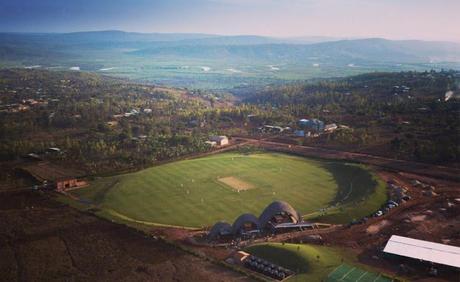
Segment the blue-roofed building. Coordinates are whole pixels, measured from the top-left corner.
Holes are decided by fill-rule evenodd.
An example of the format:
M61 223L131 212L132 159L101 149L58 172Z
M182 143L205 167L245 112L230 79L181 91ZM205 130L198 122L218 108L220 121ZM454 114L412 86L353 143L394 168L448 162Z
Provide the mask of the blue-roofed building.
M303 130L297 130L294 132L295 136L300 137L305 137L305 131Z
M299 126L304 129L315 130L313 131L321 132L324 130L325 126L324 122L318 119L300 119L298 122Z

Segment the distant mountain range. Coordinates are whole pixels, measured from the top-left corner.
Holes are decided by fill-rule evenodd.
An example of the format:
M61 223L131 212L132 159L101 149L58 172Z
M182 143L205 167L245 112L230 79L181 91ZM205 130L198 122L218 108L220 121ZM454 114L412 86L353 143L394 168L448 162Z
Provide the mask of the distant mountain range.
M104 71L111 70L110 74L150 80L167 79L167 83L189 84L195 80L214 81L234 81L236 76L241 77L263 79L294 79L331 76L341 76L372 71L386 71L419 70L449 68L460 69L460 43L411 40L390 40L378 38L354 39L322 37L277 38L251 35L229 36L206 34L171 33L141 33L117 31L92 31L71 33L0 33L0 67L8 67L37 65L47 67L68 69L74 65L85 71ZM202 77L203 72L207 73L207 77ZM244 83L251 82L244 79Z
M140 33L117 31L93 31L95 32L57 33L0 33L0 57L8 57L8 52L16 52L20 55L43 55L43 52L55 52L60 53L78 48L94 50L116 48L125 48L129 54L141 56L171 56L189 58L198 58L234 60L262 60L279 61L283 63L301 60L324 62L348 61L358 63L366 62L417 63L442 62L449 61L460 62L460 44L447 42L437 42L410 40L406 41L387 40L378 38L345 40L327 37L279 38L247 35L237 36L223 36L206 34L166 33Z
M218 44L243 45L279 43L314 43L339 40L345 38L323 37L319 36L305 37L281 38L277 38L253 35L245 35L227 36L210 34L190 33L147 33L127 32L115 30L109 30L105 31L95 31L64 33L0 33L2 39L13 41L28 39L36 41L49 40L66 44L80 43L109 42L166 42L183 41L188 44L205 44L214 45Z
M144 56L171 56L216 59L266 60L274 62L278 61L284 63L304 61L309 61L321 63L347 62L352 63L422 63L452 61L456 62L460 61L460 45L454 43L415 41L394 41L382 39L359 39L357 40L345 40L306 44L269 43L253 44L204 44L200 39L201 44L191 44L187 41L180 45L155 46L130 52L132 54ZM221 41L229 42L231 38L225 38ZM218 42L220 38L211 39ZM237 42L242 38L236 38Z

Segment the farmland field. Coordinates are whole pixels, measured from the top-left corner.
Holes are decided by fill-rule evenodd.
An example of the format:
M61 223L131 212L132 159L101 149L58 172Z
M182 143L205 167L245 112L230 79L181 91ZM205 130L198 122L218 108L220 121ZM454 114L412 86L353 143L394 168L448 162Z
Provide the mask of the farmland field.
M369 171L363 166L338 162L322 161L275 153L261 153L253 154L225 153L206 157L174 162L133 173L96 179L88 188L77 190L73 193L83 201L95 205L103 216L151 225L159 224L189 227L209 226L221 219L231 223L241 214L249 212L258 216L269 203L276 200L286 201L309 219L324 219L329 222L347 222L354 218L366 215L376 210L386 198L384 185ZM243 183L251 189L233 189L220 180L231 179L235 183ZM327 217L327 211L317 212L324 207L330 207L332 217Z

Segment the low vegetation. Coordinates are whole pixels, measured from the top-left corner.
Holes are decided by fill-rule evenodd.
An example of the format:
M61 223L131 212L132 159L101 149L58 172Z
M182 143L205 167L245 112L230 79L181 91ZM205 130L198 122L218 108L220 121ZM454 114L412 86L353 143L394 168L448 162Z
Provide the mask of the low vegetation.
M362 75L348 78L305 82L280 86L272 86L262 89L241 89L238 100L228 94L153 86L81 72L66 72L16 69L0 71L0 119L0 160L8 162L30 153L36 153L49 160L82 169L93 175L145 168L161 161L210 150L205 141L213 134L259 136L256 128L267 124L298 129L297 121L301 118L318 118L328 123L348 126L335 131L312 138L302 138L284 133L278 136L296 144L312 145L347 151L357 151L386 157L457 166L460 160L458 115L460 106L457 95L460 74L454 71L432 72L378 73ZM59 147L63 153L58 155L43 155L48 147ZM451 89L454 95L446 101L445 93Z
M459 164L460 160L460 118L460 100L453 93L459 93L460 73L453 71L438 72L425 72L379 73L371 73L340 79L335 79L267 87L260 91L245 92L244 102L259 105L265 105L266 109L297 117L316 117L328 123L345 124L347 128L320 137L300 140L301 144L330 147L345 150L359 151L372 154L431 163ZM453 96L449 98L449 90Z

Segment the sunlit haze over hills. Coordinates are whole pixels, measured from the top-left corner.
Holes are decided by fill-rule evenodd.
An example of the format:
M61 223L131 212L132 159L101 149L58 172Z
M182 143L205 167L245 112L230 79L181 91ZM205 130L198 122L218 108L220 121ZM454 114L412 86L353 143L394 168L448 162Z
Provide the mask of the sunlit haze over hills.
M9 1L1 0L0 5L0 32L66 32L96 30L119 30L141 32L162 32L203 33L229 35L247 34L282 37L321 36L348 38L380 37L390 39L412 39L450 41L460 42L460 28L460 18L457 13L460 9L460 0L407 0L403 1L393 0L217 0L170 0L166 1L128 0L106 0L56 1L52 0L34 1L23 0Z

